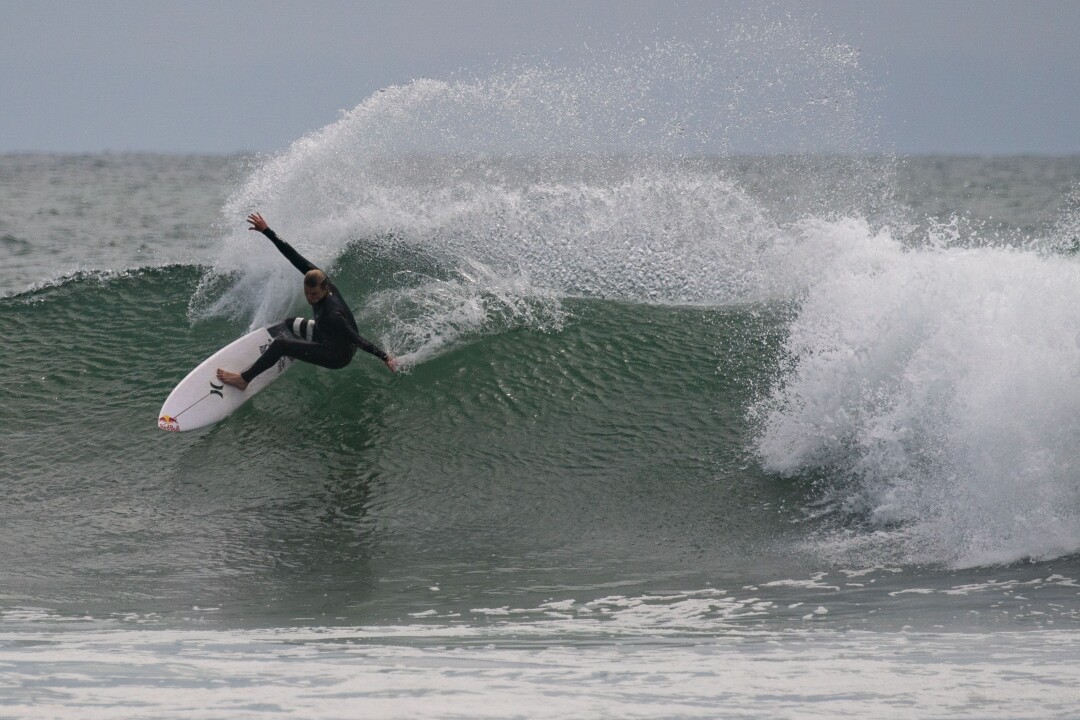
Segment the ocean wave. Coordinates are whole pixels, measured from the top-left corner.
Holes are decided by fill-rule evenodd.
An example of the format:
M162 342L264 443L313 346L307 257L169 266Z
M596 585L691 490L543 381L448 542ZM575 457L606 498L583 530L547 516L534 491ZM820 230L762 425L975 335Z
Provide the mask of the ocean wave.
M773 473L815 476L842 521L842 528L823 543L838 553L876 553L902 561L968 565L1057 556L1080 548L1080 486L1077 482L1080 387L1080 323L1072 308L1080 297L1080 265L1071 259L1010 248L906 248L886 234L875 236L848 224L821 225L821 241L833 247L838 241L851 246L808 290L788 331L780 382L755 410L762 429L756 446L765 468Z

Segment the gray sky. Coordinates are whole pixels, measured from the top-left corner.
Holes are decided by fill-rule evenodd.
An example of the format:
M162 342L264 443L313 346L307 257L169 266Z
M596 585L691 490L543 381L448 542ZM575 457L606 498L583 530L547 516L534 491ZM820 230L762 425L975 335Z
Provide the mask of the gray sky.
M0 0L0 151L90 152L113 151L199 152L280 151L296 139L331 122L381 88L422 77L443 78L459 72L482 76L498 64L540 58L572 66L583 48L623 41L675 38L694 44L708 42L708 28L747 11L747 3L656 1L414 1L360 2L269 0ZM769 9L803 17L834 39L859 48L861 66L875 89L882 138L900 153L1080 154L1080 41L1080 1L931 0L779 2L768 3Z

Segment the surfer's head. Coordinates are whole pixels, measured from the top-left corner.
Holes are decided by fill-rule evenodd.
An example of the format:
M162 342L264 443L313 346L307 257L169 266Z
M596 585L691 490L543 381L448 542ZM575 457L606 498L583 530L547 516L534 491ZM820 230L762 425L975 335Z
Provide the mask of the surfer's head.
M314 305L323 299L328 293L327 277L324 272L318 269L313 269L304 274L304 291L305 297L309 304Z

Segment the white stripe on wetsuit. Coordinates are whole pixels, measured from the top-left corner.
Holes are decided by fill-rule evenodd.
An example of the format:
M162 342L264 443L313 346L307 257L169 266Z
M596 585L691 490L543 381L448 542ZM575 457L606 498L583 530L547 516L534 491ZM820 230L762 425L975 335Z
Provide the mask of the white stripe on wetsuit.
M313 323L304 318L294 318L292 325L292 332L297 337L311 342L313 333L309 334L309 326L313 329Z

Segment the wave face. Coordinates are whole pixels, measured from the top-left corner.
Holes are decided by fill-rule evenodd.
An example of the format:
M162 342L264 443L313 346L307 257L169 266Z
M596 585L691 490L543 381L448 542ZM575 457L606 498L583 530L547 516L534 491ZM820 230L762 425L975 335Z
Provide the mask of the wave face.
M516 326L461 341L396 378L366 355L341 372L298 366L226 421L204 432L170 436L154 427L159 404L184 373L242 329L229 319L188 322L188 301L204 276L201 268L176 266L105 275L82 275L0 301L0 319L25 340L0 354L7 400L0 415L8 434L3 535L21 539L7 561L21 581L6 591L11 600L86 603L121 586L131 601L189 596L191 591L255 598L271 589L291 596L324 582L326 573L357 589L372 578L361 569L371 564L449 563L481 568L497 557L527 573L529 556L556 569L563 582L580 573L633 577L637 567L705 552L731 566L749 562L789 531L773 516L776 498L792 494L747 465L748 432L740 410L749 400L746 388L759 374L763 329L781 327L774 311L654 306L590 299L562 299L563 323L557 330ZM721 346L729 372L716 372Z

